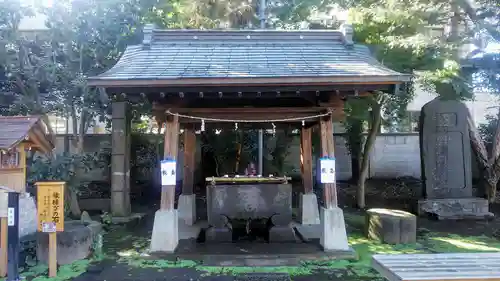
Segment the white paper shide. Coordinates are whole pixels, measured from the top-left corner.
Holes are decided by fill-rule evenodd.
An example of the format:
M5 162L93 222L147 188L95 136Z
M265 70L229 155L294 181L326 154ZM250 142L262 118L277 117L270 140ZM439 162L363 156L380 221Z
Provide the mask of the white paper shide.
M8 210L8 226L15 226L15 209L9 207Z
M320 166L321 170L320 177L321 183L325 184L330 183L335 183L335 159L333 158L321 158L320 161Z
M176 161L174 160L164 160L162 161L161 162L161 178L162 186L176 185Z

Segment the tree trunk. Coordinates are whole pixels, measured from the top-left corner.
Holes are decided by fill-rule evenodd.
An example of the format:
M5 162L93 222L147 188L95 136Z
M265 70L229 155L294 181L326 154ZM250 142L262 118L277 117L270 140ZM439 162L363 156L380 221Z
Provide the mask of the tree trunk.
M491 156L489 157L485 146L473 121L469 113L468 120L469 135L471 142L471 147L478 161L477 162L483 178L483 193L490 203L494 203L496 196L496 187L500 178L500 119L498 119L494 138L491 151ZM499 109L497 118L500 118L500 109Z
M449 32L448 41L449 42L453 43L458 41L459 39L459 27L461 19L459 8L456 2L457 1L450 1L452 15L450 21L450 28ZM457 59L459 59L458 49L453 50L453 56Z
M483 18L478 15L478 11L474 8L474 2L470 0L456 0L458 1L454 1L465 13L473 23L477 25L479 29L483 29L487 31L489 35L495 39L496 41L500 41L500 33L493 24L492 24L488 22Z
M71 107L71 115L73 123L73 146L76 150L75 154L79 155L83 155L84 149L83 144L84 146L84 139L86 122L86 117L84 113L80 116L80 124L78 124L78 118L76 109L73 104ZM79 206L78 197L78 193L72 188L68 188L69 202L69 207L71 215L77 218L81 215L81 210ZM74 164L72 168L74 169L76 173L80 172L76 164Z
M64 147L64 152L65 154L69 154L70 152L70 146L69 129L69 121L70 115L66 114L65 127Z
M79 219L81 216L81 210L79 206L76 192L71 188L68 186L66 186L65 199L68 205L69 209L69 214L75 219Z
M77 148L78 143L78 118L76 109L74 104L72 104L71 107L71 113L70 113L72 120L72 145L74 149Z
M70 212L72 216L76 218L80 218L81 214L81 210L79 206L78 197L77 193L72 189L69 190L70 194Z
M79 128L78 127L77 149L76 153L80 155L84 154L84 139L86 132L88 128L88 122L89 124L88 115L87 113L84 109L81 114Z
M372 120L370 128L366 141L364 145L361 164L360 175L358 180L357 199L357 207L363 210L366 206L365 197L365 183L368 176L369 156L374 143L380 128L381 120L381 103L374 102L372 109Z

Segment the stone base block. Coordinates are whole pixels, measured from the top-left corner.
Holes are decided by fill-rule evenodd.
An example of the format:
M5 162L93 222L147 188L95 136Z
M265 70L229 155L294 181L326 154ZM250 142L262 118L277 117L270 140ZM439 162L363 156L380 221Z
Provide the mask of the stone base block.
M173 253L177 247L179 242L178 231L178 215L177 210L158 210L155 214L151 243L151 252L160 252Z
M367 237L371 239L390 244L399 244L416 243L416 238L417 220L416 216L410 213L398 210L382 209L369 209L366 214L366 225L365 223Z
M100 223L94 222L87 226L78 221L67 221L65 224L65 228L63 232L57 232L57 261L59 265L63 265L72 263L75 261L85 259L91 254L95 237L100 233L101 229ZM48 233L37 232L37 246L36 251L38 260L44 263L48 263L48 247L49 240Z
M350 249L348 244L347 235L343 213L342 209L336 207L328 209L322 207L320 212L321 218L321 226L320 243L323 248L325 252L334 251L349 251Z
M274 226L276 227L272 227L269 231L269 242L297 242L297 238L294 231L293 227L284 226Z
M209 242L231 242L233 241L232 237L232 233L228 228L224 228L210 227L211 228L207 229L205 234L206 236L206 241Z
M181 194L179 197L178 202L178 211L179 219L183 220L186 225L193 225L196 221L196 196L195 194L189 195L185 195Z
M489 204L487 200L482 198L453 198L451 199L427 199L418 201L418 215L431 214L436 215L438 219L444 220L445 219L488 219L495 216L489 211Z
M318 202L316 194L312 193L306 194L301 194L300 199L299 221L303 224L313 225L314 224L320 224L319 210L318 206Z

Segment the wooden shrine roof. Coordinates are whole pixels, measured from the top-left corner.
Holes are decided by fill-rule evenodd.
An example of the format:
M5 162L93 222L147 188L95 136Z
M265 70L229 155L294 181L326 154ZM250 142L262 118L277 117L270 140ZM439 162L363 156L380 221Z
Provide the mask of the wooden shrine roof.
M36 145L42 152L47 153L51 152L54 147L54 142L50 128L45 123L40 116L0 116L0 150L8 150L14 148L22 142L28 140Z
M142 44L129 46L115 66L100 75L88 78L90 85L108 87L122 87L193 86L263 85L335 84L397 84L408 81L410 76L396 72L384 66L372 57L368 47L352 43L352 27L346 24L339 30L315 30L293 31L263 30L158 30L149 25L144 29L144 39Z

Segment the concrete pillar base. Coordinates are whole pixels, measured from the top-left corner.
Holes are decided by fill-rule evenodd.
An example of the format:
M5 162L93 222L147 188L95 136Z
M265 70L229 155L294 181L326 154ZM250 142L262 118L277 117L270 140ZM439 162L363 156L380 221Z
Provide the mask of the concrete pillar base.
M178 211L179 219L183 221L184 221L185 224L189 225L193 225L196 221L196 196L195 194L187 195L182 194L179 196L178 203Z
M158 210L155 214L151 243L151 252L162 252L173 253L178 245L179 240L178 229L178 217L177 210Z
M346 228L342 209L336 207L329 209L321 207L321 224L320 243L323 248L325 252L332 251L349 251Z
M318 202L316 194L312 193L308 193L306 194L301 194L300 199L300 215L299 219L302 224L313 225L320 224L320 218L319 213Z

